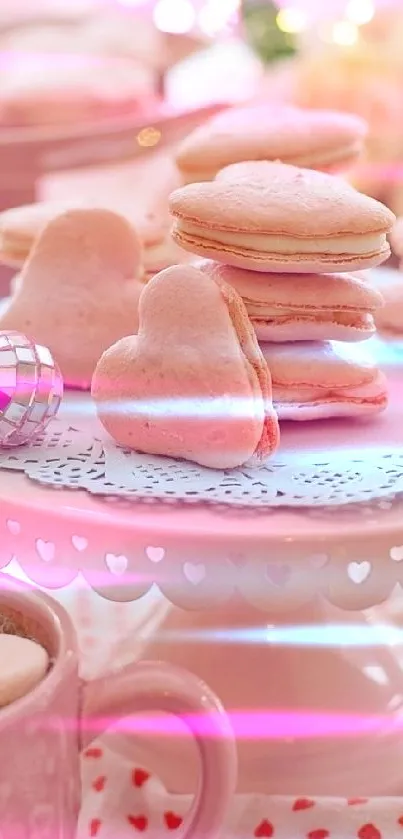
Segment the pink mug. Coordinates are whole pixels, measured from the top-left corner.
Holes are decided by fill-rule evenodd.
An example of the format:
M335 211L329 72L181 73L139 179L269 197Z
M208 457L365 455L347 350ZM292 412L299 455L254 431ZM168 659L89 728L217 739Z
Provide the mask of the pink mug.
M66 611L50 597L33 591L6 575L0 573L0 631L11 632L36 640L47 649L53 664L44 680L27 695L0 710L0 834L8 839L74 839L80 806L80 752L119 716L126 717L133 713L161 711L177 715L186 721L196 741L200 758L201 774L198 793L184 829L183 838L196 837L211 839L219 833L236 786L236 751L230 724L219 701L206 685L186 671L162 663L150 662L132 664L109 677L85 683L80 680L78 671L79 659L77 640L73 625Z

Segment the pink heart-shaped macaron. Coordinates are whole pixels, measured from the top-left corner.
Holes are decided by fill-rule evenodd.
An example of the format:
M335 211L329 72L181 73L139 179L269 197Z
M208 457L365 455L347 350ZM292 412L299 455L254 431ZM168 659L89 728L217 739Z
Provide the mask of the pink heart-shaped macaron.
M241 298L232 288L216 282L192 266L176 266L159 273L144 289L140 298L138 335L125 338L110 348L101 358L93 378L92 391L102 423L117 443L144 453L187 459L212 468L231 468L250 462L263 462L276 448L278 441L278 427L271 401L271 379Z
M16 330L26 335L38 344L46 346L50 349L61 370L66 386L88 389L98 359L107 347L120 338L137 331L138 317L138 303L143 284L137 279L141 271L142 250L138 236L128 221L112 211L99 209L78 209L65 212L50 221L39 237L20 275L18 285L9 305L0 318L0 330Z

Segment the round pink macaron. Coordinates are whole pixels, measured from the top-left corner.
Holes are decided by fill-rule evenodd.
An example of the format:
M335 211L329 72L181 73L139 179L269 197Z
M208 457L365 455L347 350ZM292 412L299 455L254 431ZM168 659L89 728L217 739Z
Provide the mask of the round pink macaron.
M176 163L186 183L212 180L219 170L231 164L246 161L273 160L325 171L338 171L355 162L362 153L367 131L366 123L358 117L333 111L319 110L304 110L294 107L276 107L267 103L246 107L229 109L217 115L195 130L180 144L176 154Z

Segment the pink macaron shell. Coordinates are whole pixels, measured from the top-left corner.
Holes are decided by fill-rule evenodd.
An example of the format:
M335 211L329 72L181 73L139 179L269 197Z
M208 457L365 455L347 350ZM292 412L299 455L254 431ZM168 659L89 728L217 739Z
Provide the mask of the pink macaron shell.
M338 394L337 389L312 402L297 402L297 394L295 401L285 402L277 401L274 397L274 404L280 421L299 421L320 420L334 418L358 417L380 413L386 409L388 401L388 387L386 377L382 372L378 371L371 382L355 387L340 388Z
M138 278L141 267L142 250L137 235L127 220L110 210L70 210L50 222L40 236L18 279L13 296L0 318L0 330L18 330L38 344L48 347L60 367L66 387L89 389L93 372L100 356L109 345L126 334L136 332L138 324L138 301L143 287Z
M145 66L138 62L119 57L73 53L48 53L39 51L23 53L13 52L0 54L0 71L2 75L2 83L0 91L0 119L4 125L14 126L78 124L90 121L133 114L134 110L152 99L154 92L154 79Z
M214 177L214 173L229 164L246 160L276 160L317 169L342 168L345 161L352 161L359 156L367 131L366 123L357 116L329 111L315 110L304 110L289 106L274 106L267 102L249 106L229 109L213 118L190 134L181 144L176 155L177 163L185 175L200 172Z
M337 310L341 312L371 312L377 310L383 303L382 294L366 281L366 276L346 273L308 274L258 273L225 265L209 260L198 260L196 266L216 279L233 286L243 299L258 304L296 309L308 307L317 310Z
M294 274L254 272L221 264L210 260L198 260L197 266L214 278L233 286L243 299L259 340L276 341L336 340L349 341L362 341L374 333L374 323L371 313L377 311L383 304L383 296L363 278L349 273L325 274ZM351 323L345 324L347 318Z
M323 238L344 235L358 235L376 232L390 232L395 222L395 215L380 202L358 191L344 179L324 173L277 162L263 161L246 161L226 167L220 171L213 184L194 184L177 191L178 198L171 197L171 209L175 211L198 209L201 221L209 221L220 229L292 235L299 237ZM210 197L210 206L205 205L204 196ZM216 207L220 216L214 217Z
M160 273L145 286L140 299L138 335L120 340L103 354L96 368L92 384L92 392L101 422L117 443L144 453L189 460L211 468L233 468L248 462L258 450L267 422L267 404L260 384L259 365L266 382L267 398L271 395L267 368L256 341L241 300L231 288L229 293L237 298L236 324L233 319L225 295L219 285L192 266L175 266ZM277 420L272 413L272 448L276 448L278 436ZM246 330L251 342L250 353L246 354ZM240 331L244 332L242 348L239 337Z
M403 332L403 272L386 268L381 271L374 272L370 278L373 287L382 293L384 300L384 305L379 311L375 313L375 319L376 325L379 330L401 333Z
M274 387L313 389L323 391L337 391L342 388L344 393L348 390L354 395L357 388L370 387L379 375L377 366L365 347L330 341L318 342L311 341L304 343L260 343L261 350L271 372Z

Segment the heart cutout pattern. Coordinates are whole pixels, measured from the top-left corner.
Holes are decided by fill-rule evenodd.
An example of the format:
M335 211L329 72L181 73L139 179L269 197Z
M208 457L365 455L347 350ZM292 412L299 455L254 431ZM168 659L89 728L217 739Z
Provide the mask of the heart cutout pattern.
M348 576L352 582L358 585L363 584L367 580L370 575L371 571L371 563L366 560L359 562L355 561L350 563L348 566Z
M148 546L146 549L146 555L148 559L152 562L156 564L160 562L164 559L165 553L165 549L161 547Z
M123 555L117 555L113 553L107 553L105 557L105 563L107 567L111 574L115 576L122 576L126 571L128 566L128 562L127 558Z
M275 564L271 564L266 567L266 575L270 582L274 585L279 588L285 587L291 575L291 570L288 566L284 565Z
M266 836L269 839L274 836L274 829L272 824L268 820L264 819L256 828L254 832L254 836L258 839L264 839Z
M259 460L264 460L277 448L279 433L275 412L264 411L271 398L271 386L266 364L257 343L241 298L235 290L194 266L177 264L159 273L144 288L140 298L138 334L118 341L101 357L92 380L92 393L101 423L120 446L148 454L188 460L210 468L231 469L250 462L258 451Z
M400 546L396 546L391 549L390 554L391 559L396 562L402 562L403 560L403 547L401 544Z
M47 542L42 539L36 539L36 548L38 555L44 562L48 563L54 560L55 556L55 545L51 542Z
M204 563L196 563L186 562L183 567L184 575L188 582L189 582L195 587L201 584L204 580L206 576L206 569Z
M10 533L15 536L19 535L21 531L21 526L19 522L15 520L7 519L6 526Z
M307 835L307 839L329 839L327 838L331 836L330 835L329 831L325 829L315 829L317 830L310 831Z
M73 547L79 552L81 552L85 551L88 546L88 540L84 537L82 537L78 535L73 535L71 540L72 542Z

